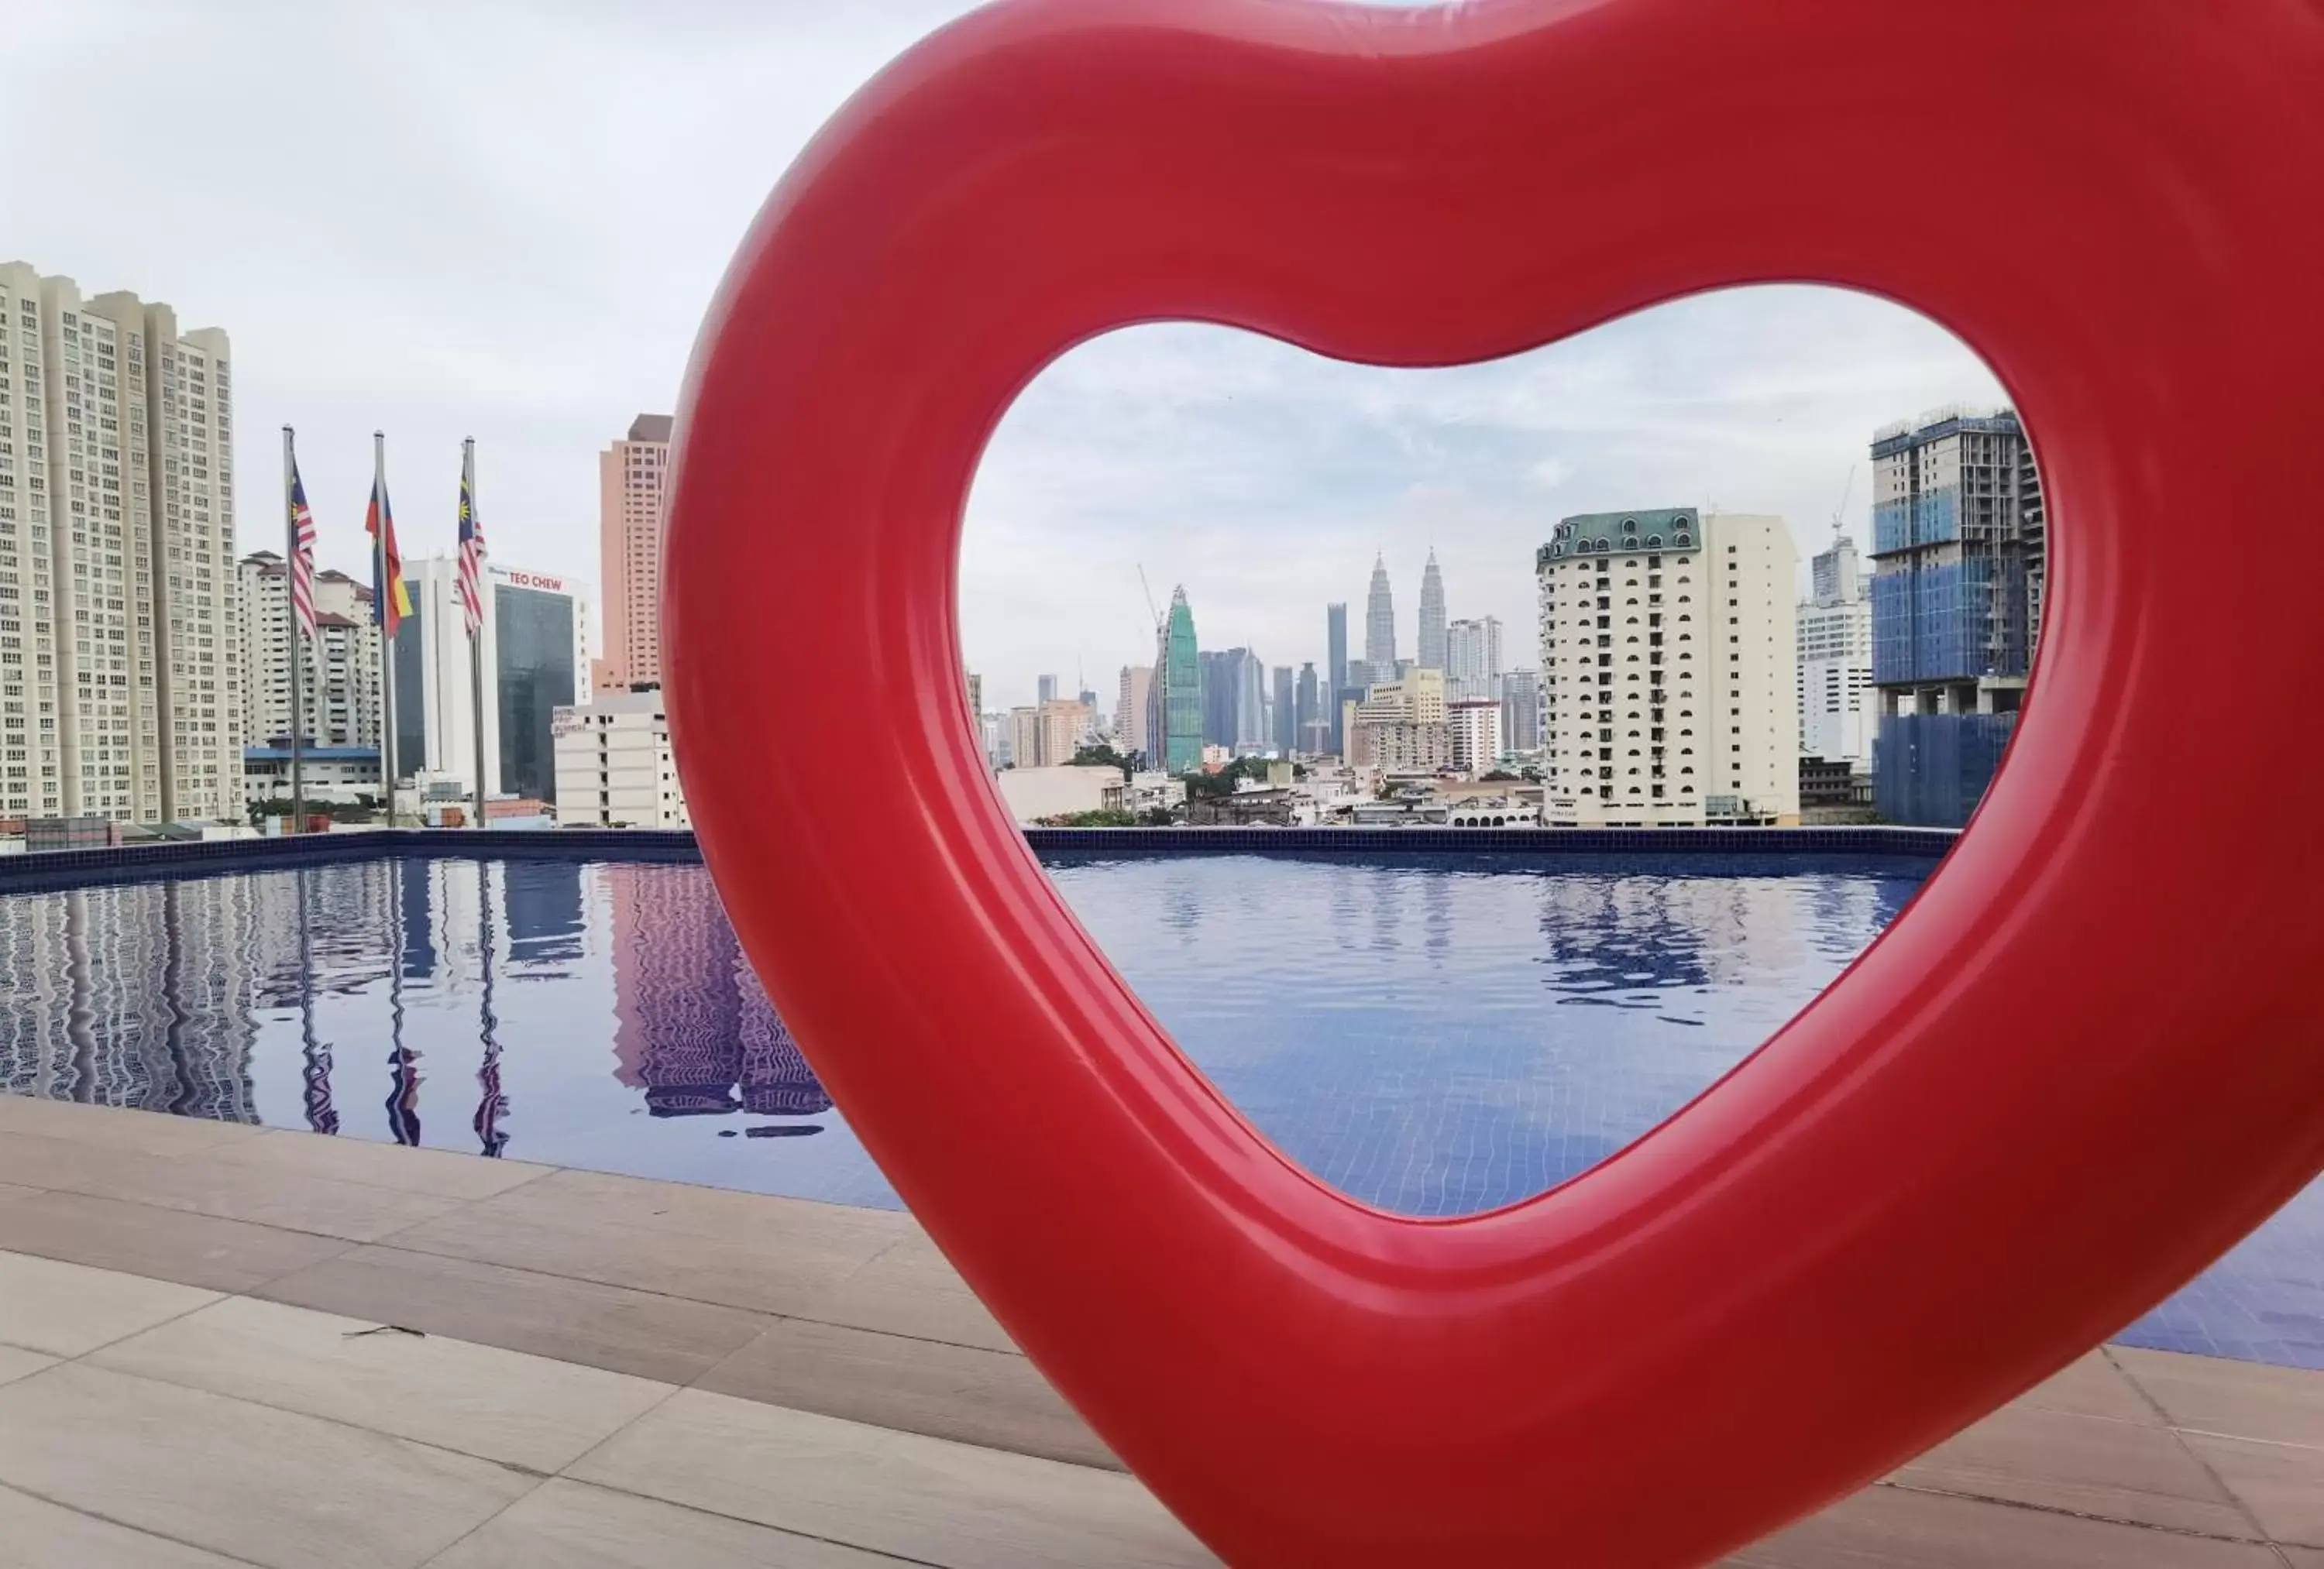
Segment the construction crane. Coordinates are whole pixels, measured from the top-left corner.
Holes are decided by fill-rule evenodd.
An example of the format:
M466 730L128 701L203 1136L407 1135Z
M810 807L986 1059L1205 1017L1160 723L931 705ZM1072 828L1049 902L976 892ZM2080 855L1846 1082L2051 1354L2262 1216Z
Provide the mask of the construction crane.
M1852 464L1848 473L1840 503L1831 517L1833 533L1836 538L1843 530L1845 509L1852 491L1853 476L1857 466Z
M1142 591L1149 610L1149 615L1158 633L1164 625L1164 619L1154 600L1141 563L1137 569Z

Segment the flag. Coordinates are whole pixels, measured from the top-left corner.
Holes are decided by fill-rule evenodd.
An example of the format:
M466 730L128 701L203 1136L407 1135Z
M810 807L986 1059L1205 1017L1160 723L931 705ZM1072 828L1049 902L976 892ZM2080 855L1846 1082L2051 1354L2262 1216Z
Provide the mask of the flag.
M471 479L465 463L459 492L458 520L458 592L464 614L465 629L472 638L478 633L483 618L481 592L484 540L473 502Z
M317 530L294 458L292 462L290 502L290 522L293 543L289 568L290 591L296 638L312 641L317 634L314 601L314 552Z
M412 606L401 572L401 561L396 541L383 472L376 475L366 514L365 529L374 541L374 617L388 638L394 638L401 619L412 613Z

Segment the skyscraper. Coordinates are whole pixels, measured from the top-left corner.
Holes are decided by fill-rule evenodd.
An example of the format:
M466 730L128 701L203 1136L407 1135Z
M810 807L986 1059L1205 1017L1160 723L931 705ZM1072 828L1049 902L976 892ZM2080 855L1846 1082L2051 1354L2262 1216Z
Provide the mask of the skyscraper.
M1270 715L1273 747L1279 756L1288 757L1298 746L1297 707L1295 671L1289 666L1279 666L1272 670L1273 700Z
M1054 702L1058 698L1059 677L1052 673L1037 676L1037 704Z
M1702 513L1684 508L1569 516L1536 555L1545 699L1545 821L1618 826L1796 822L1799 809L1796 741L1795 547L1781 518Z
M14 381L17 401L0 404L0 444L14 453L0 468L0 614L21 630L0 641L8 730L0 761L0 813L98 816L137 821L242 817L244 681L232 475L232 379L228 339L215 328L180 334L172 309L120 291L84 301L75 282L14 262L0 264L0 380Z
M480 638L485 673L483 752L487 761L484 793L554 801L556 709L590 703L588 590L581 582L512 569L487 559ZM477 753L472 714L469 644L456 595L456 562L441 555L404 561L414 609L394 638L396 750L399 771L407 779L427 772L474 790Z
M1342 710L1338 693L1350 684L1347 652L1347 608L1344 602L1327 603L1327 658L1318 695L1318 705L1326 726L1319 749L1338 755L1342 748Z
M597 683L613 690L660 683L659 606L673 416L639 414L622 438L600 454L601 571L604 598L605 656L595 672Z
M1419 602L1417 665L1422 667L1441 670L1447 669L1447 623L1442 575L1432 546L1425 564Z
M1200 769L1202 755L1202 709L1195 631L1184 586L1174 588L1170 607L1160 630L1157 661L1161 741L1164 766L1169 774L1181 775Z
M1322 721L1320 708L1321 696L1314 665L1311 662L1302 664L1298 674L1294 704L1294 729L1296 750L1314 754L1327 749L1327 731Z
M303 645L302 736L306 743L326 748L378 748L381 699L378 622L372 617L372 590L339 571L318 571L313 583L317 637ZM260 551L239 563L244 671L247 676L244 746L264 748L288 739L290 729L290 596L284 558L273 551Z
M1203 651L1198 657L1202 694L1203 739L1207 744L1245 751L1264 749L1271 744L1272 729L1268 717L1268 674L1264 662L1247 647L1221 651Z
M1801 756L1850 763L1858 772L1869 772L1873 760L1872 611L1853 540L1842 534L1827 551L1812 559L1812 597L1798 607L1798 689Z
M1114 741L1118 752L1133 758L1143 757L1149 749L1148 713L1154 676L1153 665L1123 665L1120 673Z
M1499 699L1501 673L1501 625L1497 617L1488 616L1480 619L1451 621L1446 637L1448 691L1453 699Z
M1542 747L1541 690L1538 672L1522 668L1505 672L1501 677L1504 744L1508 751L1534 752Z
M1883 428L1873 440L1872 661L1879 711L1875 768L1875 801L1881 816L1893 822L1941 826L1964 825L1993 776L2015 722L2034 653L2045 557L2043 497L2024 429L2014 410L1952 408Z
M1369 587L1365 646L1366 682L1388 682L1397 678L1396 629L1392 593L1383 558L1377 555Z

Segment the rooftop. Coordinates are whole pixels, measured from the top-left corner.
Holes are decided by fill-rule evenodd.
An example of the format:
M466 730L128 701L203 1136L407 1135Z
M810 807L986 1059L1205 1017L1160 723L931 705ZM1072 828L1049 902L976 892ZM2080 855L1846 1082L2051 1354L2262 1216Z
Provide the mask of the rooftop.
M1213 1564L1039 1377L908 1216L215 1122L0 1095L0 1537L34 1562L470 1569L526 1562L682 1569L694 1565L1177 1566ZM2314 1569L2324 1564L2324 1374L2107 1346L1866 1491L1726 1562L1728 1569Z
M1695 548L1701 540L1700 514L1696 508L1680 508L1572 515L1560 519L1551 540L1536 551L1536 568L1563 557L1600 553L1631 553Z

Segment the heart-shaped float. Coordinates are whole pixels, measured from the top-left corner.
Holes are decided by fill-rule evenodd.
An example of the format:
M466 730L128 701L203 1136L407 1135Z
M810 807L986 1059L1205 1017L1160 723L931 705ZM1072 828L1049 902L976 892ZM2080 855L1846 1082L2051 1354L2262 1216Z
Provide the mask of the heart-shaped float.
M2320 656L2313 459L2324 446L2324 11L2310 0L1955 0L1937 11L1862 0L1544 0L1406 13L1270 0L1017 0L945 29L861 92L785 176L733 266L703 333L682 414L667 596L670 711L694 821L740 937L819 1074L919 1220L1036 1363L1172 1509L1237 1565L1695 1564L1851 1490L2037 1381L2181 1284L2297 1191L2324 1163L2324 833L2312 795ZM1693 290L1806 280L1873 290L1943 321L1988 358L2036 434L2059 537L2046 641L2027 723L1972 830L1894 930L1776 1039L1663 1127L1554 1193L1493 1215L1430 1223L1375 1213L1280 1157L1188 1065L1075 923L1000 807L964 710L954 605L962 507L987 436L1028 379L1079 340L1163 317L1229 324L1379 366L1443 365L1512 353Z

